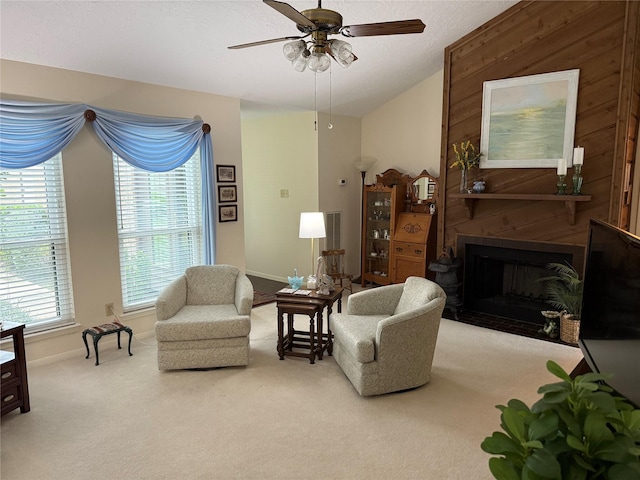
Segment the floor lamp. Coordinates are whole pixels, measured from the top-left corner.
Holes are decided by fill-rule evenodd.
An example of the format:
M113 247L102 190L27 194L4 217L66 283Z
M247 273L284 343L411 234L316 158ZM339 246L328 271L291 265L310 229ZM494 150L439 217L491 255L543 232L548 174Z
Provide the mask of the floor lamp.
M314 266L315 265L314 258L314 238L325 238L326 236L325 221L323 212L302 212L300 218L299 238L311 238L311 271L310 275L315 275Z
M363 216L364 212L364 199L365 179L367 171L376 163L376 159L370 158L363 158L355 163L355 168L361 172L362 181L361 182L361 218L361 225L363 225L364 220ZM362 263L362 250L360 257ZM362 237L360 243L362 249ZM362 271L362 264L361 266L361 273Z

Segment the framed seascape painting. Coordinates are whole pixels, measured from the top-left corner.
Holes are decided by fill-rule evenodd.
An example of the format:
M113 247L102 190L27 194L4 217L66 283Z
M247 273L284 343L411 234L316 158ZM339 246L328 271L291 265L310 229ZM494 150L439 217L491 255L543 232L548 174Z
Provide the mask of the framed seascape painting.
M232 222L237 221L237 205L228 205L222 206L222 205L218 207L219 209L219 222Z
M572 166L579 69L492 81L484 82L482 111L480 168L557 168L559 159L566 159L568 166Z
M235 182L235 166L231 165L216 165L217 178L217 182L224 182L231 183Z
M218 185L218 200L220 203L233 202L237 202L237 187L234 185L225 186L227 185Z

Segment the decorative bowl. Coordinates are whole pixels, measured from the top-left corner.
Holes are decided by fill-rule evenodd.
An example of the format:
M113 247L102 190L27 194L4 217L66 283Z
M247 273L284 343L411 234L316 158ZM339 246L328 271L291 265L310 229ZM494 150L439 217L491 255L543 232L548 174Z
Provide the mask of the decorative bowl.
M287 276L289 284L292 289L300 289L302 285L304 278L303 276Z

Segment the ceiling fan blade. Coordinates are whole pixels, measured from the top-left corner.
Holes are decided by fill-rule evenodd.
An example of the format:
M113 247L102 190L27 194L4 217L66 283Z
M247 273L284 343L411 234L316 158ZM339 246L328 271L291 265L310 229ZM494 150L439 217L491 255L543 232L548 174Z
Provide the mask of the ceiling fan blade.
M291 40L296 40L305 38L307 35L303 36L294 36L284 37L266 40L236 45L227 47L229 49L239 49L268 44Z
M422 33L425 28L425 24L419 19L414 19L410 20L395 21L345 26L340 29L340 33L348 37L358 37L367 36L386 35L405 34Z
M311 28L315 30L316 26L314 23L293 7L286 3L274 0L263 0L265 3L273 8L283 15L287 17L293 21L297 24L303 25Z

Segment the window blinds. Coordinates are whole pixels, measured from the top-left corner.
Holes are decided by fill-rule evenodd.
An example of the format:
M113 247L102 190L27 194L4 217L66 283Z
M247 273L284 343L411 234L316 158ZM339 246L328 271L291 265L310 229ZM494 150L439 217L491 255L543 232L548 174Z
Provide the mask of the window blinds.
M0 171L0 318L6 321L12 321L26 324L27 331L35 331L71 323L74 315L67 232L61 154L45 162L28 168Z
M202 227L200 165L199 152L180 167L168 172L148 172L129 165L114 154L114 169L123 305L124 312L152 306L162 288L183 273L188 266L202 264Z

